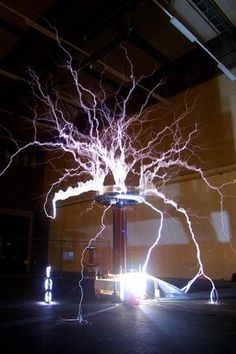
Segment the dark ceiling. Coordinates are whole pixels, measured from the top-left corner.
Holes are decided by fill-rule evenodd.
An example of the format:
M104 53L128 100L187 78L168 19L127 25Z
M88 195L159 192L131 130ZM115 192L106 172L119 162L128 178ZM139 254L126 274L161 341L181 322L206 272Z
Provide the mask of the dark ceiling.
M157 87L151 96L151 103L161 101L168 104L168 98L177 93L226 71L229 80L235 79L232 71L236 65L236 1L232 0L161 0L83 0L79 1L59 0L5 0L0 2L1 64L0 74L1 96L0 110L1 114L1 125L6 127L0 131L3 138L7 128L18 133L18 139L25 138L23 128L32 117L33 98L30 83L29 67L35 71L45 86L53 76L53 84L60 92L60 97L69 112L80 109L72 98L71 77L62 68L68 58L57 42L55 34L57 30L62 46L73 56L73 67L78 70L79 76L87 88L96 88L102 78L105 89L109 91L111 96L122 85L124 92L129 87L131 74L129 63L122 48L126 48L130 60L133 64L134 74L137 78L147 75L153 74L139 81L135 96L140 101L161 80L162 84ZM186 34L180 33L181 28ZM186 33L192 40L188 40Z

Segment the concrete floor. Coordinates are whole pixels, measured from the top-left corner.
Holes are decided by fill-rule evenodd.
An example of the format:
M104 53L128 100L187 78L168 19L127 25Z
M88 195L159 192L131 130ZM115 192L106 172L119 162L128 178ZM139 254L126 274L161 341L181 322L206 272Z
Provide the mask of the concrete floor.
M208 303L209 292L208 285L202 282L194 286L187 300L167 299L162 299L158 302L146 300L138 306L132 306L116 303L109 298L96 298L93 294L93 285L91 281L87 281L84 288L85 294L82 308L83 312L83 318L88 321L86 325L81 325L77 319L79 299L78 282L77 277L59 276L54 279L54 302L47 306L43 301L43 289L41 276L5 276L0 277L1 293L0 315L1 321L0 327L1 353L72 354L90 354L143 353L164 354L173 353L180 354L184 353L191 354L231 354L236 353L236 282L220 282L216 283L220 297L219 305L212 305Z

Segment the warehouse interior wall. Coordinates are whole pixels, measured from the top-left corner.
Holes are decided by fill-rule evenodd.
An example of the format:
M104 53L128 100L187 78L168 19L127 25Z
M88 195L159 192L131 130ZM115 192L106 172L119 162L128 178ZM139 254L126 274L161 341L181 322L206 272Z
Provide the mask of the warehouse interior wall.
M175 119L188 111L183 120L183 131L187 132L197 126L197 133L194 137L193 144L196 155L192 157L191 162L202 169L206 180L204 181L199 174L186 170L174 175L165 185L164 190L165 194L187 210L190 217L193 231L200 248L200 255L204 265L205 273L214 279L229 279L236 270L236 211L235 206L236 184L230 183L236 179L236 84L222 75L179 94L171 99L171 107L166 107L162 120L160 114L160 105L151 108L150 113L156 122L156 130L161 129L170 119ZM48 256L49 262L58 270L77 272L81 270L81 255L88 242L102 229L101 218L104 211L104 207L93 202L91 195L76 197L57 204L57 215L55 219L50 221L50 232ZM146 270L154 276L163 277L190 278L198 272L198 263L196 255L196 244L192 237L183 214L179 213L170 206L164 207L158 199L150 196L146 198L158 209L164 210L164 222L162 235L159 243L153 250ZM148 249L155 241L160 223L160 215L145 204L127 208L128 231L127 236L127 260L129 269L138 269L145 261ZM87 250L83 255L84 264L89 270L105 272L112 271L112 211L108 210L104 219L105 228L93 245L93 250ZM58 161L58 169L54 169L53 173L46 167L44 182L45 190L51 185L62 162ZM219 192L215 189L208 186L207 182L216 187L226 184Z

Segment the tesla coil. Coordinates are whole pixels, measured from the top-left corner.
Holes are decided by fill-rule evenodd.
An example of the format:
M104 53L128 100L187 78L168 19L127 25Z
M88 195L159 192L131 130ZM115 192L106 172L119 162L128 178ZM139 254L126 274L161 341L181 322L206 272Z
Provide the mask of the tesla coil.
M113 273L117 274L121 272L126 272L127 268L126 260L127 238L127 217L126 208L130 206L134 206L140 204L144 202L144 197L140 191L138 187L128 186L123 190L116 186L106 186L103 190L102 194L98 194L95 198L96 202L105 205L109 205L113 206Z

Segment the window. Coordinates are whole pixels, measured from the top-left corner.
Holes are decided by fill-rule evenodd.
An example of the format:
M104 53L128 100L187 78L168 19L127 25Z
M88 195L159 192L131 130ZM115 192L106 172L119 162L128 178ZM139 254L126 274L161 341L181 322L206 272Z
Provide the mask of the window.
M74 252L70 251L63 251L63 260L72 261L74 260Z

